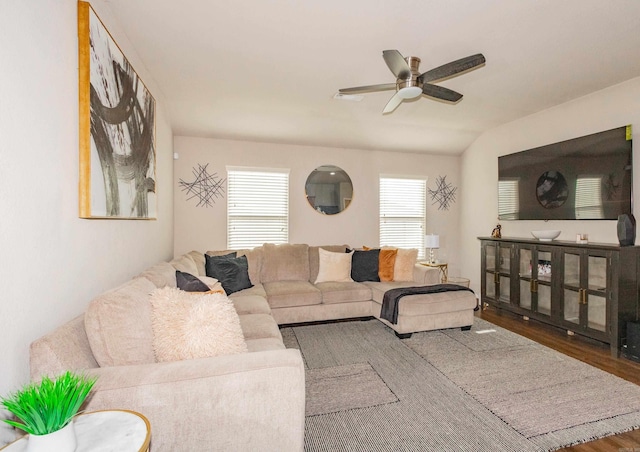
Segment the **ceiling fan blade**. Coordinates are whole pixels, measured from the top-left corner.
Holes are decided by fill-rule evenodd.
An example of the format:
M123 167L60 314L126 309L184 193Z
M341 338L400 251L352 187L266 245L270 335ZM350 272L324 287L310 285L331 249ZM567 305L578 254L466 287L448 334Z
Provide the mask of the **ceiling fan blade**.
M398 50L383 50L383 57L387 65L391 71L397 78L404 79L408 78L411 74L411 70L409 66L402 55Z
M390 90L396 90L396 83L389 83L387 84L382 84L366 86L347 88L343 89L339 89L339 94L354 94L372 92Z
M485 57L481 54L476 54L443 65L425 72L419 76L425 83L427 82L438 81L469 71L482 65L486 62Z
M383 114L390 113L392 112L402 103L403 99L399 94L400 93L396 93L388 102L384 108L383 110Z
M454 103L462 99L463 95L457 92L441 86L425 83L423 87L423 94L432 97Z

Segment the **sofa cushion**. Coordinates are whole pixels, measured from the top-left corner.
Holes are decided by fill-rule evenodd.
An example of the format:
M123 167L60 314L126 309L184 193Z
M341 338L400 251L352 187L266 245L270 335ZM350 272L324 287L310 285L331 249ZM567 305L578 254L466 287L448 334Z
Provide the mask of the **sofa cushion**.
M398 250L394 249L382 248L379 255L379 273L380 281L393 281L394 277L394 268L397 254Z
M314 282L315 284L328 281L345 282L351 282L351 261L353 252L348 253L327 251L323 249L319 249L319 268L318 275Z
M253 285L261 283L261 273L263 262L263 251L262 247L257 247L252 249L238 250L238 256L246 256L248 263L248 268L249 276L251 281Z
M158 288L150 296L153 336L153 346L157 360L161 362L185 360L243 353L248 352L238 316L231 301L223 293L203 294L189 293L176 288Z
M405 249L399 248L396 256L393 273L393 281L414 281L414 267L417 261L418 251L417 249Z
M254 295L241 295L234 297L230 297L236 310L239 315L250 314L270 314L271 310L266 298Z
M32 381L39 380L46 375L51 376L61 374L70 369L88 369L100 367L96 361L87 338L84 313L31 343L29 352L30 360L30 376Z
M372 300L371 299L371 289L365 285L357 282L322 282L315 285L321 292L323 304L329 304Z
M179 270L176 270L176 278L177 288L184 291L191 292L206 292L210 290L209 286L197 277L189 273L183 272Z
M372 249L368 250L354 250L352 258L351 278L356 282L369 281L380 281L379 273L379 259L380 249Z
M276 282L271 282L263 284L267 297L268 302L272 309L274 308L300 306L320 304L322 299L320 290L307 281L280 281Z
M189 254L184 254L173 259L170 263L177 270L194 275L198 273L197 265Z
M215 278L220 282L227 295L252 287L248 272L248 262L246 256L236 257L214 257L206 255L206 264L207 276Z
M316 279L318 275L319 267L319 249L321 248L327 251L343 253L348 249L347 245L324 245L322 246L310 246L308 251L309 255L309 268L310 276L309 281L313 283Z
M152 363L156 361L153 349L153 335L151 323L151 307L149 301L150 293L157 288L151 281L145 278L139 277L125 284L98 296L91 301L85 315L85 326L88 340L97 363L102 367L108 366L129 365Z
M269 244L263 244L263 261L261 275L261 279L262 283L282 281L309 281L309 264L308 245L304 244L283 244L279 245Z
M245 314L239 316L241 326L245 339L275 338L282 341L282 337L280 331L276 322L271 315L263 314Z
M273 350L284 349L286 348L282 341L276 338L260 338L256 339L250 339L246 341L249 352L256 352Z
M205 262L205 258L203 253L194 250L194 251L189 252L188 254L193 260L196 265L198 271L197 276L202 276L206 275Z
M177 285L175 275L176 268L167 262L161 262L143 271L138 277L143 277L153 282L156 287L176 287Z

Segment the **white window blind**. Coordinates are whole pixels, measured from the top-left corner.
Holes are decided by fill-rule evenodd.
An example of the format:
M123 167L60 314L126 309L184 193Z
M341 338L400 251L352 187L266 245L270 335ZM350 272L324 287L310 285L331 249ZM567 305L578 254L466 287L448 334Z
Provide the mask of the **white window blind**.
M227 218L228 222L227 245L229 249L252 248L267 243L288 243L288 233L289 175L288 170L280 170L228 169L228 207Z
M402 248L417 248L419 252L418 258L424 258L425 253L424 246L424 241L426 217L426 180L419 179L380 177L380 246L392 246Z
M517 220L519 217L519 195L518 180L499 180L498 184L499 196L499 218L506 220Z
M576 189L575 212L576 219L601 219L604 217L602 204L601 181L601 177L578 176L576 183Z

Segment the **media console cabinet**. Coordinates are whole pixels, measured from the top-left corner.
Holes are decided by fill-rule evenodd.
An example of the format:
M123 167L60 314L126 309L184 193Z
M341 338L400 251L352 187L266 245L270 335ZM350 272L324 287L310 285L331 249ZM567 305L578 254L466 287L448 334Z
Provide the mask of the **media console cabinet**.
M576 333L610 344L612 356L618 357L626 338L626 321L639 321L638 309L640 260L640 246L621 247L617 245L597 243L582 244L566 241L540 241L535 239L478 237L481 242L481 297L482 303L565 329L570 334Z

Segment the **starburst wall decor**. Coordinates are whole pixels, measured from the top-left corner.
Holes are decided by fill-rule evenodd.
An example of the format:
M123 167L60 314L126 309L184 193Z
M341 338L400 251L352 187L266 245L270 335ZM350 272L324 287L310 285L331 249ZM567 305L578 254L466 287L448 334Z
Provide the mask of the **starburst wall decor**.
M198 166L193 168L192 173L195 178L193 182L187 182L180 178L179 185L181 190L187 193L187 200L198 199L196 207L212 207L215 202L215 199L224 197L224 184L227 180L218 177L217 173L209 174L207 168L209 164L203 165L198 164Z
M434 190L428 189L429 195L431 196L432 204L438 204L438 210L449 210L450 206L455 202L457 187L452 186L452 184L446 182L446 176L438 176L436 183L436 187Z

